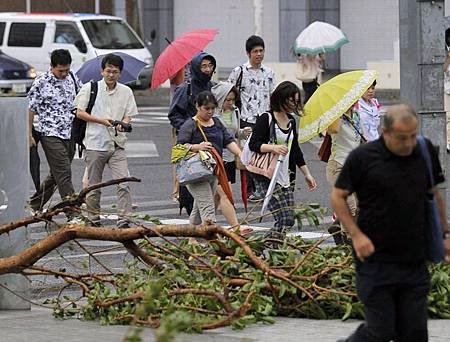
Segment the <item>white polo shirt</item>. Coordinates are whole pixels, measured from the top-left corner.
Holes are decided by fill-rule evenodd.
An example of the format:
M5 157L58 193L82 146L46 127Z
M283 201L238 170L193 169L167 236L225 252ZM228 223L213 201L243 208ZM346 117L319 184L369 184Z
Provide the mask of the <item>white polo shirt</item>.
M124 117L138 115L137 107L132 90L127 86L118 82L113 90L109 90L103 78L98 84L98 91L95 103L92 109L91 115L101 118L121 121ZM121 132L117 132L117 137L115 127L107 127L103 125L92 122L87 122L86 133L84 141L87 150L106 151L112 151L115 149L114 142L120 147L124 149L127 138L125 133ZM75 99L74 104L77 109L85 110L89 101L91 86L90 81L82 87Z

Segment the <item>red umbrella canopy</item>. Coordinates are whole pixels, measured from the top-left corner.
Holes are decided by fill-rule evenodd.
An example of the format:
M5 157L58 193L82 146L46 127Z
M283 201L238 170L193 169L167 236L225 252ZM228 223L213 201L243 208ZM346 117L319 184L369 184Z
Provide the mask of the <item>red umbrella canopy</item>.
M192 57L204 49L214 38L218 33L218 29L199 29L184 33L169 44L169 46L164 50L156 61L152 77L151 89L155 89L160 85L173 76L182 68L191 61Z

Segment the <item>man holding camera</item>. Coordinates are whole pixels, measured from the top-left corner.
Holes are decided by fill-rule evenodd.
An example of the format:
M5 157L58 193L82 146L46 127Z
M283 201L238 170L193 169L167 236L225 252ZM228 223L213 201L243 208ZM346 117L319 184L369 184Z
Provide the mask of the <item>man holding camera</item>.
M111 171L113 179L125 178L129 176L125 147L126 141L126 131L131 131L131 117L138 114L136 103L131 89L123 84L118 83L123 67L123 61L121 57L113 54L107 54L102 61L102 80L98 82L98 90L95 103L90 114L85 111L89 101L91 89L91 83L84 84L75 100L76 114L78 118L87 121L86 133L84 141L86 148L85 154L88 176L88 185L91 186L102 182L102 177L105 166L108 165ZM128 217L131 213L132 205L130 189L128 183L120 183L117 189L119 216L117 225L120 229L129 227ZM101 190L90 191L86 198L86 203L88 211L88 216L94 226L101 226L100 217L100 200Z

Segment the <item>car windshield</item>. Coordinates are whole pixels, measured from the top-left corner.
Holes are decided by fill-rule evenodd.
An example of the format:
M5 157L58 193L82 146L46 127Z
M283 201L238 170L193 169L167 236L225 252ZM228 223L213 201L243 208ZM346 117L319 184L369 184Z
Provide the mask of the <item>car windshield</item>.
M136 49L143 48L142 44L124 21L118 20L105 19L103 20L83 20L82 24L93 46L99 49Z

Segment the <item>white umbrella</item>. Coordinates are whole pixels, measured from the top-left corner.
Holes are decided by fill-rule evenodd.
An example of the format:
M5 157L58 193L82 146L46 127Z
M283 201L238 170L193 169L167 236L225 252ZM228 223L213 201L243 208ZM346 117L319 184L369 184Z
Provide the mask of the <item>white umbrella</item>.
M296 39L294 45L294 52L297 54L317 54L335 51L343 45L349 42L343 31L333 25L323 22L315 21L303 30Z
M262 217L266 211L271 198L272 198L273 192L275 188L282 163L286 160L286 156L280 154L277 161L272 178L270 183L266 194L264 198L263 204L261 209L260 216ZM290 130L286 139L285 144L285 145L289 146L289 140L292 133L295 128L295 123L291 121L290 122Z

